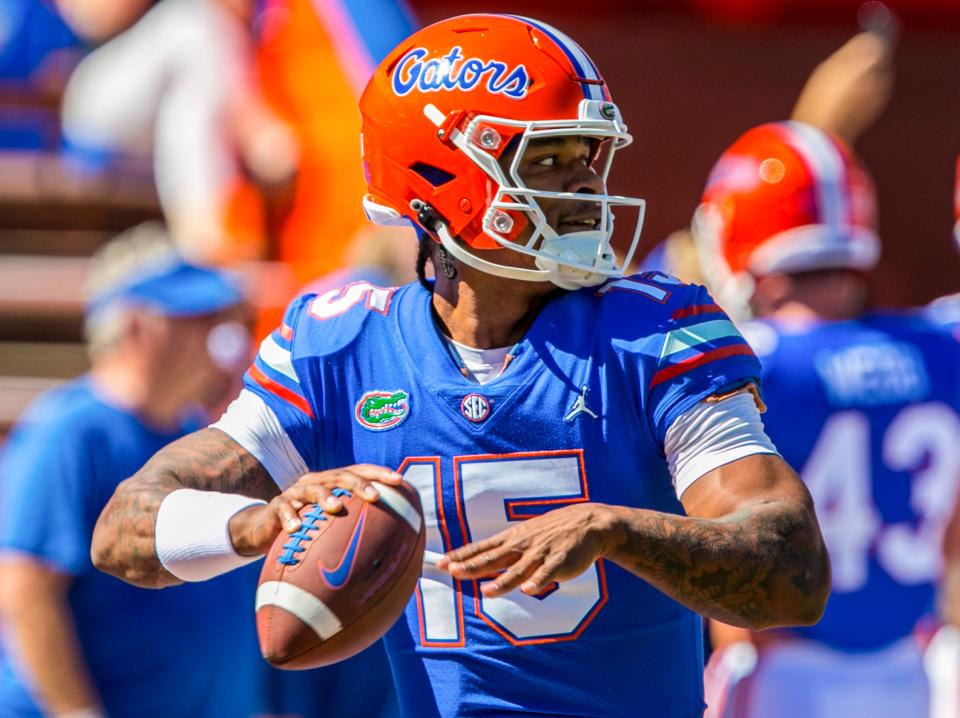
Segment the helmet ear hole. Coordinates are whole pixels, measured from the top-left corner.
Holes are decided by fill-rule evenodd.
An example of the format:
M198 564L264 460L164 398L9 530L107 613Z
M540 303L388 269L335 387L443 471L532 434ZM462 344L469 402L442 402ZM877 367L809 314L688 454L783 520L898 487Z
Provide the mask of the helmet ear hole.
M435 166L422 162L416 162L408 168L420 176L435 188L443 186L456 178L454 174Z

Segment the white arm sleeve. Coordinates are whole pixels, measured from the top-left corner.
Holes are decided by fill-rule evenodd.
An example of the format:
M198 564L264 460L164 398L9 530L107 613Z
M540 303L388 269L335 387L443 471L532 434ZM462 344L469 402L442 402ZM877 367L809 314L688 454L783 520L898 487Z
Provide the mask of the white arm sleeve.
M253 456L259 460L281 490L286 489L309 470L307 465L283 428L276 415L259 396L245 388L229 406L223 416L210 426L225 433Z
M665 451L677 498L698 479L714 469L750 455L763 453L776 454L776 449L764 430L758 407L751 392L741 392L717 402L701 402L678 417L668 429L665 438Z

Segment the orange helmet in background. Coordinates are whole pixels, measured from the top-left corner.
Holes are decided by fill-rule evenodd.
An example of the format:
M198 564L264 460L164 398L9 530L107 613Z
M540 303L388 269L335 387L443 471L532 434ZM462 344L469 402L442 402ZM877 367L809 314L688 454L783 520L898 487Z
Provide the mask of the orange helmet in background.
M844 144L816 127L796 121L764 124L745 133L724 153L712 169L701 202L694 217L693 230L704 273L718 301L732 314L745 314L754 286L754 278L777 272L792 273L832 269L871 270L880 257L880 244L876 232L876 201L874 185L865 167Z
M429 232L457 259L482 271L514 279L549 281L567 289L598 284L612 276L622 276L638 244L644 201L604 194L537 191L526 187L516 171L529 141L556 136L577 136L595 140L607 149L595 168L605 183L615 151L632 141L594 63L577 44L558 30L536 20L506 15L466 15L439 22L419 31L389 54L376 70L361 99L363 164L368 186L364 207L370 220L383 225L409 221ZM602 208L599 225L586 231L558 235L547 223L537 198L588 201ZM613 206L635 206L639 215L627 255L619 261L610 244L613 227ZM482 251L504 247L535 257L537 269L523 269L483 259ZM514 152L510 167L501 167L500 159L509 151Z

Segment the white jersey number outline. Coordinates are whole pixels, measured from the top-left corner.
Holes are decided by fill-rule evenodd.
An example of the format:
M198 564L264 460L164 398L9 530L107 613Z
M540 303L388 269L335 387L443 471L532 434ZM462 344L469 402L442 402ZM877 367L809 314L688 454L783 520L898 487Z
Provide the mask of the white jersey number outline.
M508 527L512 521L525 520L552 508L589 501L581 450L454 457L454 497L461 533L473 541L484 539ZM475 581L473 612L514 646L575 640L607 601L606 581L602 559L577 578L553 585L536 597L517 590L499 598L486 598L478 591L484 580ZM466 644L460 582L426 562L416 592L421 644L428 647L461 647ZM439 457L408 458L399 470L420 493L427 530L426 550L435 557L453 548L446 523Z
M313 317L320 320L330 319L336 316L342 315L362 300L366 300L367 309L386 315L395 289L378 287L366 281L359 281L347 285L343 287L330 290L318 296L309 303L309 314Z
M839 412L827 419L801 474L813 497L819 521L832 561L834 592L858 591L867 582L870 551L875 550L878 563L895 580L908 586L937 580L942 568L941 541L953 508L960 471L960 419L952 408L938 401L905 407L895 416L881 437L882 461L889 470L911 473L910 506L920 519L916 527L907 521L884 525L871 497L872 482L869 421L862 412L854 410Z

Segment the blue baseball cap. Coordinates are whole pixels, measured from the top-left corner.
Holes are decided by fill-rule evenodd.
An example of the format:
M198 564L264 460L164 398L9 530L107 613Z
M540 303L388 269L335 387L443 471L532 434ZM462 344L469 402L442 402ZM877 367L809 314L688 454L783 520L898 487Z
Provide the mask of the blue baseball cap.
M166 261L162 260L150 270L143 270L126 277L118 283L101 289L88 299L85 313L89 316L114 303L143 307L166 316L177 317L189 317L215 313L236 305L244 301L243 292L236 278L222 271L191 264L174 255Z

